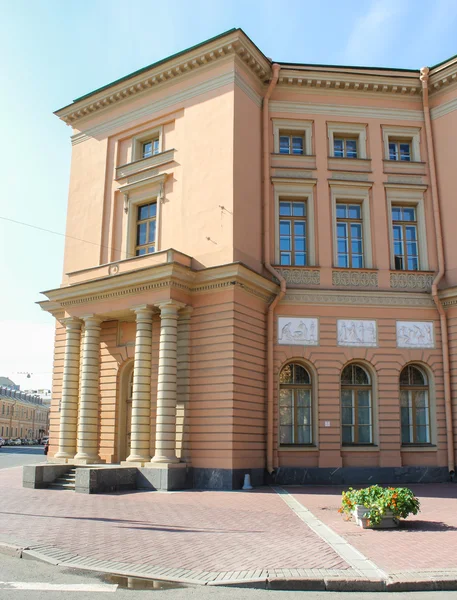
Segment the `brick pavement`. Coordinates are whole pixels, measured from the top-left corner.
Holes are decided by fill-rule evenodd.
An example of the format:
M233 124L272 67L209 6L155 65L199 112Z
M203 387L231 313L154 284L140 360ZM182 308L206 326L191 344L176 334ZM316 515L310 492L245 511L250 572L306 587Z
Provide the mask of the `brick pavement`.
M22 488L22 468L0 471L1 502L0 507L0 541L32 545L31 555L39 553L57 564L143 576L185 580L211 584L225 581L303 578L323 582L329 587L332 580L361 580L365 576L359 561L370 562L388 574L391 582L416 582L422 578L430 581L454 579L457 587L457 484L411 485L421 500L423 509L419 516L406 520L400 530L378 531L363 530L337 513L342 488L325 487L287 488L281 495L268 488L247 492L208 492L190 491L174 493L140 492L91 496L56 490L34 490ZM347 544L346 553L341 551L341 544Z
M316 486L303 488L286 488L290 493L319 519L334 530L379 567L391 575L400 573L406 576L408 572L440 571L457 573L457 484L445 483L443 484L415 484L408 485L421 501L421 513L402 521L400 528L391 530L363 530L352 521L347 521L337 511L340 505L342 490L348 488Z

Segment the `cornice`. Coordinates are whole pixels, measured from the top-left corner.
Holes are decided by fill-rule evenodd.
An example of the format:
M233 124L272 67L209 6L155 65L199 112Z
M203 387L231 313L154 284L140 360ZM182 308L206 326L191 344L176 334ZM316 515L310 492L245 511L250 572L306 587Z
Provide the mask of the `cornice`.
M377 290L370 293L365 293L360 291L352 292L345 292L325 290L319 291L293 290L289 290L281 302L287 304L291 303L294 304L300 303L305 304L343 305L366 306L397 306L425 308L432 308L435 306L432 298L428 295L417 293L381 292Z
M419 96L421 92L421 85L418 73L413 73L409 76L389 74L378 72L369 73L361 71L346 71L343 66L340 70L337 68L316 70L308 68L288 68L284 66L281 70L278 85L286 87L311 88L322 90L327 90L381 94L381 95L392 94L400 96Z
M457 96L456 98L434 108L430 110L432 120L437 119L456 110L457 110Z
M447 89L457 87L457 61L455 58L450 61L434 69L430 69L429 80L429 93L432 95Z
M229 56L238 57L246 66L252 74L262 82L267 78L270 68L269 63L249 39L240 31L236 31L203 47L193 49L183 55L179 56L127 80L111 86L59 110L55 114L69 125L74 125L79 121L139 95L161 87L168 82L175 81L215 63L219 62Z
M315 114L322 114L326 115L352 117L360 120L362 118L371 118L408 121L424 121L424 116L422 110L400 109L401 108L364 107L316 103L277 101L270 101L270 113L286 113L306 115Z

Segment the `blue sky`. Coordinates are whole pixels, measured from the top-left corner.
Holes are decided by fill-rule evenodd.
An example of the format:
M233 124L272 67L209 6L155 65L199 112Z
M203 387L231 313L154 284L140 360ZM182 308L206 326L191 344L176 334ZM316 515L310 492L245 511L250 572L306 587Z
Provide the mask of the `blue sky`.
M0 90L0 129L2 136L0 151L3 184L0 193L0 336L0 374L9 376L23 387L51 387L53 319L33 303L40 299L39 291L59 286L62 271L63 237L7 221L9 219L64 233L71 147L70 130L51 113L80 96L133 71L234 27L241 27L267 56L280 61L417 68L438 63L457 53L457 0L384 0L366 1L250 0L218 2L177 0L173 2L102 0L0 0ZM30 379L26 379L24 372L34 373Z

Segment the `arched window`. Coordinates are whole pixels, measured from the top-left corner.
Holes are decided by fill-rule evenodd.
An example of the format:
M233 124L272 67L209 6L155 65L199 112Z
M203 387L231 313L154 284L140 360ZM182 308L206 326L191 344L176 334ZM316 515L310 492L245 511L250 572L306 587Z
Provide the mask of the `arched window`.
M430 420L429 389L428 378L424 371L416 365L409 365L402 370L400 377L401 430L402 444L423 444L430 443Z
M343 445L360 444L373 444L372 394L372 387L370 375L365 368L357 364L349 364L343 370L341 376L341 399L342 421L342 439Z
M281 370L280 375L279 407L280 419L280 445L299 444L313 444L312 419L312 387L310 373L301 365L292 363L287 365Z

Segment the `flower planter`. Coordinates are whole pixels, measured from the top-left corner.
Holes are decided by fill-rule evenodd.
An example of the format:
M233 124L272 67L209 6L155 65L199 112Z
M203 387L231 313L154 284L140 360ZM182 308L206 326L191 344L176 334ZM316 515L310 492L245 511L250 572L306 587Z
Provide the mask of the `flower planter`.
M386 511L380 523L378 524L368 524L369 520L366 516L369 511L369 509L362 505L356 505L353 514L354 518L356 522L361 528L366 529L382 529L395 528L399 526L399 519L393 515L392 511Z

